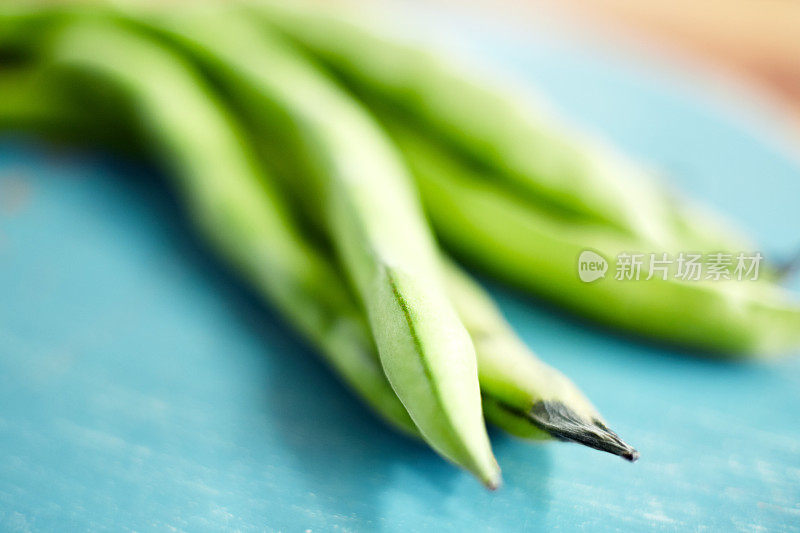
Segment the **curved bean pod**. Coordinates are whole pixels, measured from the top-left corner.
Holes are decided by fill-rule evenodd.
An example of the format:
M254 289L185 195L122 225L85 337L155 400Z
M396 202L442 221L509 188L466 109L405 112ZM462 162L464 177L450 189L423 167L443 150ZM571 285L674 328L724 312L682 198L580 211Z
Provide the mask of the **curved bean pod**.
M437 253L404 169L380 131L357 106L278 44L262 39L260 32L247 32L244 23L225 26L224 20L195 12L191 22L182 16L178 26L187 41L203 36L196 44L212 39L211 54L220 54L243 81L256 85L258 95L285 109L306 127L304 140L318 151L317 161L327 170L312 184L323 202L335 245L370 319L371 328L381 355L381 362L393 387L425 438L442 455L476 474L488 487L499 485L499 469L490 448L483 421L473 344L439 284ZM263 42L257 55L244 53L259 64L241 64L242 51L249 52L254 43ZM206 166L201 156L198 161L182 160L183 165Z
M478 363L485 411L492 422L510 432L530 438L546 438L554 436L563 440L572 440L632 459L631 450L604 426L593 407L564 376L535 358L509 328L487 294L454 265L446 263L447 290L478 348ZM317 322L300 321L306 334L315 340L334 367L374 409L399 428L414 434L415 429L387 384L376 359L365 355L374 352L365 323L357 317L352 302L345 302L341 293L317 293L319 300L302 299L306 316L324 316L327 322L336 324L340 334L325 333ZM54 92L41 93L41 84L14 88L28 104L21 109L36 110L31 117L61 123L78 118L62 100L54 101ZM123 80L95 65L91 68L94 83L111 78L134 94L139 109L148 99L152 86L137 77L144 62L130 61L132 79ZM262 232L259 243L263 249L283 249L287 246L300 247L299 258L317 253L302 243L299 236L286 231L286 224L273 224L273 233ZM259 176L254 174L248 178L271 199L261 209L286 213L278 193L271 186L258 186ZM240 252L239 269L259 273L263 265L260 255ZM237 238L239 234L223 224L218 237L230 241L228 249L255 245ZM186 186L191 187L207 178L172 164ZM201 107L183 82L168 84L178 96L188 93L189 107ZM200 149L203 143L190 141L197 136L187 135L177 141L188 152ZM157 142L163 138L163 123L147 121L147 130L156 132L150 139ZM334 284L335 268L319 270L326 273L321 282ZM248 179L246 173L236 173L227 179L244 182ZM268 285L259 287L262 293L274 299L274 292ZM289 280L291 285L310 287L306 280ZM225 140L225 132L235 125L231 122L226 129L218 124L221 139ZM208 202L227 202L225 195L207 198ZM322 265L326 260L321 254L310 263ZM276 233L286 232L281 242L272 242ZM0 109L0 124L5 124L8 113ZM337 320L329 318L340 308L342 318ZM186 70L186 66L178 64L171 67L173 71ZM210 116L217 105L210 99L206 105L212 108ZM77 70L73 62L68 62L70 71ZM201 208L196 219L206 216ZM287 302L284 298L282 307L286 313ZM252 225L258 227L261 223L255 219ZM256 201L263 200L263 196L255 195ZM316 304L319 310L307 311ZM155 113L160 108L156 98ZM86 64L77 69L87 71ZM225 149L220 155L229 155Z
M607 260L624 251L639 251L641 243L627 239L603 226L569 224L535 210L465 165L431 140L396 123L387 122L414 172L433 225L444 242L464 258L497 276L545 297L581 314L610 325L667 342L690 346L724 354L763 355L785 352L800 347L800 306L791 293L767 281L682 281L674 278L633 281L617 280L611 270L603 280L584 284L577 275L578 257L587 249L599 251Z
M546 109L543 99L537 100L529 91L514 90L511 83L500 84L487 75L475 74L479 69L459 64L455 59L391 37L395 32L364 16L341 8L300 2L262 2L251 8L253 12L300 44L329 67L367 102L390 105L418 128L426 130L470 161L493 170L492 179L522 197L568 216L607 225L665 249L694 242L723 244L722 250L748 241L732 230L707 232L700 220L709 221L716 217L697 211L685 212L668 199L661 185L646 171L598 141L582 134Z
M140 121L139 125L150 147L162 155L161 160L168 162L190 216L214 249L247 278L249 282L276 304L297 328L314 342L326 359L375 411L401 431L416 435L416 428L387 382L373 356L372 340L363 328L361 314L335 270L315 253L296 232L295 226L248 147L248 142L236 124L201 80L181 58L158 45L105 21L102 25L90 23L68 24L53 30L46 59L60 82L102 84L110 91L122 91Z

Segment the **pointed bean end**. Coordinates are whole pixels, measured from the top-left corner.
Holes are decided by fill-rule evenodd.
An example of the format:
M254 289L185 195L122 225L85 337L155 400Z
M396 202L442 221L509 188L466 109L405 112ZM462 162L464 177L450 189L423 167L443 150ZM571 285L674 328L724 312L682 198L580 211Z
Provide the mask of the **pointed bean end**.
M483 483L486 488L491 491L495 491L502 486L502 480L501 476L498 471L496 475L489 479L483 480Z
M630 446L630 450L623 453L621 456L622 457L630 462L636 462L639 458L640 454L637 450L631 447Z
M490 455L490 461L486 463L481 467L476 465L472 468L468 468L480 481L489 491L494 491L502 486L502 474L499 465L494 457Z
M623 440L598 419L587 420L559 401L542 401L535 404L528 413L528 419L535 425L557 439L574 442L619 456L631 462L637 461L639 457L639 452Z

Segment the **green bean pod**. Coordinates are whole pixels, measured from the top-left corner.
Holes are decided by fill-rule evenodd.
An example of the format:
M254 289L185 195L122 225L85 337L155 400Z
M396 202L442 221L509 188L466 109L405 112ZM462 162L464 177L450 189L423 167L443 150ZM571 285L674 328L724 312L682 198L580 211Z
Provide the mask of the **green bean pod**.
M559 373L535 358L514 335L486 293L454 265L448 262L446 270L447 289L477 346L480 380L489 382L488 389L483 390L484 410L490 422L513 434L531 439L557 438L575 441L618 454L624 454L612 432L601 433L598 440L597 414L579 392ZM318 306L318 310L301 315L330 317L338 309L342 316L338 319L326 318L325 323L335 324L333 333L325 333L318 322L301 321L301 331L313 339L334 368L351 387L386 420L406 433L417 435L416 429L390 388L383 374L365 321L354 312L354 303L342 300L342 294L321 292L316 299L303 299L305 307ZM41 124L55 124L82 138L87 130L101 131L94 113L74 113L75 107L61 95L51 80L24 72L15 75L7 74L0 86L0 96L20 105L15 108L0 106L0 128L25 128L40 134L53 132L50 127L42 128ZM534 415L536 406L542 407L542 400L573 416L543 419ZM256 272L262 267L259 255L242 253L239 268ZM276 189L255 185L272 199L271 205L264 204L263 209L270 210L283 203ZM287 233L282 243L301 248L301 257L310 252L296 235ZM172 164L181 179L191 185L197 176L178 165ZM248 244L237 239L237 232L229 233L224 229L218 233L223 239L232 238L230 248ZM93 68L92 82L108 81L109 76ZM111 104L94 99L90 102L92 111L108 108ZM139 85L136 89L137 100L148 99L148 87ZM269 299L274 299L274 290L255 283ZM159 141L159 124L151 124L145 129L157 132L151 139ZM333 283L335 267L331 266L323 281ZM273 239L265 231L259 244L266 247ZM326 262L324 252L314 250L320 255L311 262ZM186 150L198 149L200 144L188 143ZM287 227L277 223L273 228L280 232ZM232 179L241 180L248 176L237 173ZM117 130L129 130L125 125L117 123ZM512 346L512 350L497 350L505 345ZM121 106L125 105L124 100L111 99ZM249 181L257 181L260 177L252 174ZM275 243L269 249L281 248L281 243ZM492 357L506 362L491 362ZM102 99L110 99L107 90ZM302 280L295 285L308 286ZM74 76L75 65L69 69ZM173 69L186 68L176 64ZM576 419L583 425L575 426ZM214 101L205 102L214 107Z
M546 109L543 100L511 88L511 83L500 84L486 76L476 74L477 68L460 67L455 59L386 36L395 33L351 11L301 2L284 3L256 3L253 11L306 48L334 71L365 99L389 105L403 112L406 118L448 144L466 158L494 170L492 177L521 196L585 220L603 223L663 247L671 246L677 238L678 231L672 219L677 214L664 199L662 187L647 173L608 147L578 132ZM689 226L681 229L703 234L702 226Z
M441 287L437 253L404 167L378 127L359 106L337 90L280 41L273 41L249 25L221 13L196 11L173 19L165 16L151 27L195 50L200 51L231 79L253 89L253 94L270 106L277 105L302 125L303 140L312 150L321 170L309 184L311 194L318 194L332 240L367 314L386 375L426 441L443 456L474 473L490 488L499 485L499 469L491 451L483 420L474 350L470 338Z
M570 440L578 440L591 431L598 446L634 459L636 454L628 447L617 442L615 449L606 443L619 438L594 423L602 424L599 416L569 380L531 355L526 346L515 336L485 293L451 265L444 276L447 294L455 306L473 341L481 343L481 349L477 350L478 374L481 380L486 382L489 389L481 389L484 393L497 398L508 408L516 409L519 416L528 418L529 426L540 422L532 413L543 405L555 404L569 406L571 414L586 423L572 433L581 436ZM268 64L250 64L250 60L244 58L244 48L238 49L243 53L236 55L236 48L221 57L228 64L237 68L221 78L220 82L229 86L228 91L236 97L245 82L235 76L236 72L269 72L271 77L275 77L276 68L268 68ZM219 54L212 64L214 72L231 67L219 60L231 41L208 40L209 27L195 32L188 29L184 16L175 25L176 31L185 38L189 38L192 47L200 43L206 47L202 54L214 53ZM256 36L247 32L247 28L237 25L219 34L245 36L249 46L249 57L264 58L268 51L258 48ZM257 115L258 104L252 97L260 92L244 88L246 95L240 96L247 104L241 108ZM558 431L553 426L563 424L565 417L553 415L548 432ZM295 81L286 85L294 90L307 84ZM273 46L286 50L286 45L278 40ZM296 55L293 59L298 65L304 60ZM513 400L502 395L507 392L516 396ZM219 17L215 17L214 25L219 25ZM357 143L364 150L368 149L361 143ZM581 442L591 441L589 437ZM387 368L390 381L392 376Z
M767 281L683 281L671 276L664 280L657 276L647 281L648 263L646 258L642 265L643 277L637 281L616 278L613 269L603 278L587 284L578 277L578 259L585 250L599 252L608 262L621 253L641 251L641 243L624 237L602 225L568 223L536 210L468 167L442 147L397 123L386 122L414 172L431 220L443 242L468 261L499 277L547 298L583 315L613 326L664 341L731 355L763 355L786 352L800 346L800 306L791 293Z
M550 437L576 442L635 461L639 453L624 442L608 428L595 408L572 382L560 372L537 358L513 331L487 293L463 271L452 263L446 262L448 291L475 344L485 413L488 419L512 434L531 439Z
M263 294L273 301L298 329L311 339L328 361L374 410L401 431L416 435L416 428L387 382L373 356L372 340L362 327L362 318L335 270L312 250L295 231L294 226L248 147L248 143L237 125L180 57L145 39L103 20L103 25L91 23L68 24L54 31L46 60L56 72L58 83L105 84L109 91L122 91L140 120L139 126L149 143L169 164L190 216L217 252L239 271Z

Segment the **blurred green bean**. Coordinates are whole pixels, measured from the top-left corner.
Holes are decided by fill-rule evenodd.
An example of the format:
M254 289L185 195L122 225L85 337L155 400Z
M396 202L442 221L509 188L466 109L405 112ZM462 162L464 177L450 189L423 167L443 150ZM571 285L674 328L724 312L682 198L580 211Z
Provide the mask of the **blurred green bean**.
M301 139L318 172L307 183L309 193L318 197L329 235L343 267L365 309L386 375L425 439L443 456L472 472L490 488L499 485L499 468L493 456L483 421L474 347L442 287L438 253L426 223L409 175L388 139L360 105L333 85L280 39L275 39L251 26L246 19L213 10L169 17L162 14L152 27L206 58L225 79L250 88L255 99L280 108L301 125Z
M708 350L716 353L765 355L784 352L800 345L800 306L791 293L767 281L682 281L673 277L634 281L616 279L612 270L604 279L591 283L583 283L578 276L578 258L583 251L594 250L608 260L623 252L636 252L641 244L598 224L577 224L556 219L546 212L539 212L454 156L436 142L396 122L386 121L414 173L432 223L443 242L469 262L507 281L530 290L581 314L610 325L664 341ZM645 257L641 271L647 273L648 263Z
M500 394L501 401L534 424L540 421L530 418L533 406L546 401L561 402L586 424L574 434L594 432L595 443L617 453L633 456L630 448L619 442L615 435L600 428L595 422L601 422L599 416L572 384L562 375L536 359L505 323L487 295L451 266L444 277L448 295L453 302L462 321L471 320L468 330L474 342L480 340L482 348L477 351L479 377L491 388L480 390L494 397ZM250 116L253 123L262 128L260 137L292 137L303 134L276 132L270 123L275 114L274 97L265 105L259 95L274 90L256 76L249 80L241 76L242 72L269 73L268 77L274 80L276 69L263 60L270 52L260 47L258 37L263 31L253 33L253 27L241 20L227 28L221 21L221 15L213 18L213 28L223 27L227 29L218 33L226 39L210 38L212 24L194 31L183 16L171 26L186 47L211 71L219 76L217 80L240 104L242 113ZM334 85L319 74L298 54L291 51L291 47L280 39L270 38L272 46L281 50L285 58L297 66L305 64L304 71L320 85L319 94L325 95L322 85L333 89ZM294 79L285 83L281 89L293 92L308 85ZM305 193L311 180L296 175L295 189ZM305 194L313 210L324 211L320 198ZM338 122L339 117L330 117L321 110L316 117L321 123ZM358 141L351 136L347 140L360 150L367 150L369 145ZM304 118L295 120L310 130L313 121L300 114ZM330 103L325 97L304 94L304 98ZM309 149L319 150L319 142L312 142ZM309 150L300 148L304 157L311 157ZM501 397L507 391L514 399ZM231 41L227 36L234 35L241 36ZM235 45L246 42L247 48ZM321 172L331 172L328 167ZM609 444L613 440L616 448Z
M104 87L103 94L121 92L140 122L137 128L162 161L167 162L192 220L216 251L247 278L249 282L276 305L296 327L310 339L342 377L382 417L402 431L416 435L416 428L387 382L374 358L372 340L364 329L361 314L335 270L312 249L295 230L295 226L251 151L241 130L200 79L179 56L106 20L101 23L71 23L53 30L45 62L50 65L50 84Z
M499 405L503 408L488 416L492 422L513 433L531 438L549 438L552 434L562 439L575 441L631 458L630 449L602 424L595 410L566 378L534 357L505 323L487 295L453 265L448 264L446 271L447 288L478 346L478 361L481 379L490 385L483 392L486 406ZM333 366L356 391L386 419L406 432L413 433L415 429L386 382L376 358L363 356L374 351L366 325L355 316L353 303L343 301L340 292L317 293L319 300L303 299L304 315L326 317L325 322L337 324L337 334L325 334L318 321L300 320L301 330L317 342ZM34 110L29 118L44 118L67 127L74 136L89 122L88 117L96 108L97 100L77 115L51 83L44 83L36 76L37 83L29 83L31 76L17 76L18 87L10 79L8 84L0 84L0 96L19 95L23 110ZM135 78L141 71L143 61L131 62L133 79L121 80L114 74L104 70L97 64L88 69L81 61L68 61L66 69L74 79L76 71L93 73L91 79L84 79L81 86L104 84L103 101L115 89L102 83L111 79L124 86L136 95L137 109L145 107L153 85ZM262 264L259 254L239 252L237 262L240 270L255 272L249 277L257 281ZM248 245L247 241L237 238L240 234L222 223L217 239L230 240L228 250ZM154 145L163 139L163 123L152 119L160 104L157 98L145 128L156 132L149 137ZM287 233L276 249L284 249L285 245L299 247L301 253L293 255L308 258L312 248L304 246L297 235ZM284 211L278 193L272 187L255 185L272 200L261 209ZM543 403L560 408L558 413L567 413L571 418L542 418L535 409ZM179 136L177 142L182 143L184 152L203 148L196 135ZM188 92L190 105L200 108L199 100L178 81L167 84L178 96ZM172 164L191 189L199 175L183 166ZM334 267L314 269L324 273L323 282L334 283ZM267 297L275 299L275 290L268 284L256 284ZM0 124L6 124L7 114L16 117L24 113L10 113L0 106ZM263 250L271 249L268 232L261 232ZM175 64L172 78L180 79L180 70L187 70L185 65ZM229 180L244 182L248 176L243 173L235 173ZM288 280L292 286L310 287L306 280ZM286 232L286 225L275 224L272 234ZM320 251L319 257L311 258L311 263L321 265L326 261ZM335 321L330 316L340 307L343 316ZM227 200L223 197L206 197L206 203ZM280 299L284 313L290 306L287 299ZM219 125L223 140L228 129L235 125L231 122L226 130ZM208 99L207 106L211 106L211 117L217 104ZM198 210L195 220L203 216L205 207ZM125 99L113 99L121 109ZM254 172L249 179L253 181L259 178ZM172 152L162 150L168 160ZM223 150L221 156L230 156L230 152ZM82 119L70 125L80 114ZM496 401L492 394L504 399ZM310 311L316 303L319 309Z
M544 102L528 90L515 89L509 80L499 81L493 73L480 74L477 65L459 65L459 60L392 37L398 33L352 9L316 3L257 2L250 10L306 48L345 81L364 100L377 106L390 106L416 127L425 131L472 163L492 170L487 175L513 193L543 208L578 221L601 223L638 238L652 247L668 251L680 249L752 250L751 242L727 221L704 209L686 206L684 199L676 200L653 175L596 140L588 137L546 109Z
M321 158L331 169L317 185L319 195L323 195L333 238L367 311L385 370L427 441L445 457L475 473L488 487L499 485L499 469L492 454L483 421L475 357L472 342L440 286L436 252L404 170L378 128L346 98L316 81L278 47L262 46L268 72L282 82L266 86L265 95L275 96L312 125L310 142L320 143ZM196 159L183 158L178 146L167 146L183 166L209 171L208 164L219 162L199 151ZM219 248L229 246L211 217L198 218ZM217 17L196 16L193 29L204 28L200 35L216 36ZM210 128L189 116L181 116L199 136ZM335 129L318 114L332 110L340 115ZM220 47L230 44L248 47L247 41L221 39ZM241 195L238 217L248 208L248 195ZM360 139L363 146L355 152L346 144ZM198 196L193 187L190 205L206 197ZM174 99L172 105L178 109L184 108L180 99ZM237 247L225 251L236 259ZM210 182L194 181L205 190ZM217 209L219 205L204 205L205 210ZM217 168L215 172L222 176L224 169ZM231 213L218 213L222 216L234 217ZM193 26L181 23L182 30ZM172 121L161 124L171 128ZM245 226L232 229L246 230Z

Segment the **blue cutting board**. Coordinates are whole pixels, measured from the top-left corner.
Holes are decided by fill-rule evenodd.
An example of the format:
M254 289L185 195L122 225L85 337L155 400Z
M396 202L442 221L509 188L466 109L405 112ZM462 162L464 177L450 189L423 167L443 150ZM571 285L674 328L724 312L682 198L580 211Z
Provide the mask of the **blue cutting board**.
M493 432L496 453L505 475L505 487L492 494L419 444L397 436L372 417L283 322L213 260L196 240L160 181L145 166L96 153L58 151L17 138L0 142L0 530L256 530L309 531L352 530L686 530L796 530L800 521L800 359L739 364L700 359L677 351L641 344L549 313L530 298L490 284L510 322L541 356L567 373L586 391L618 432L638 447L643 458L635 464L571 444L532 445ZM800 244L800 171L781 149L771 121L738 100L722 101L712 84L699 84L608 54L543 38L523 46L482 33L477 26L467 33L475 50L540 87L564 113L660 169L680 187L726 211L755 232L768 255L787 254Z

